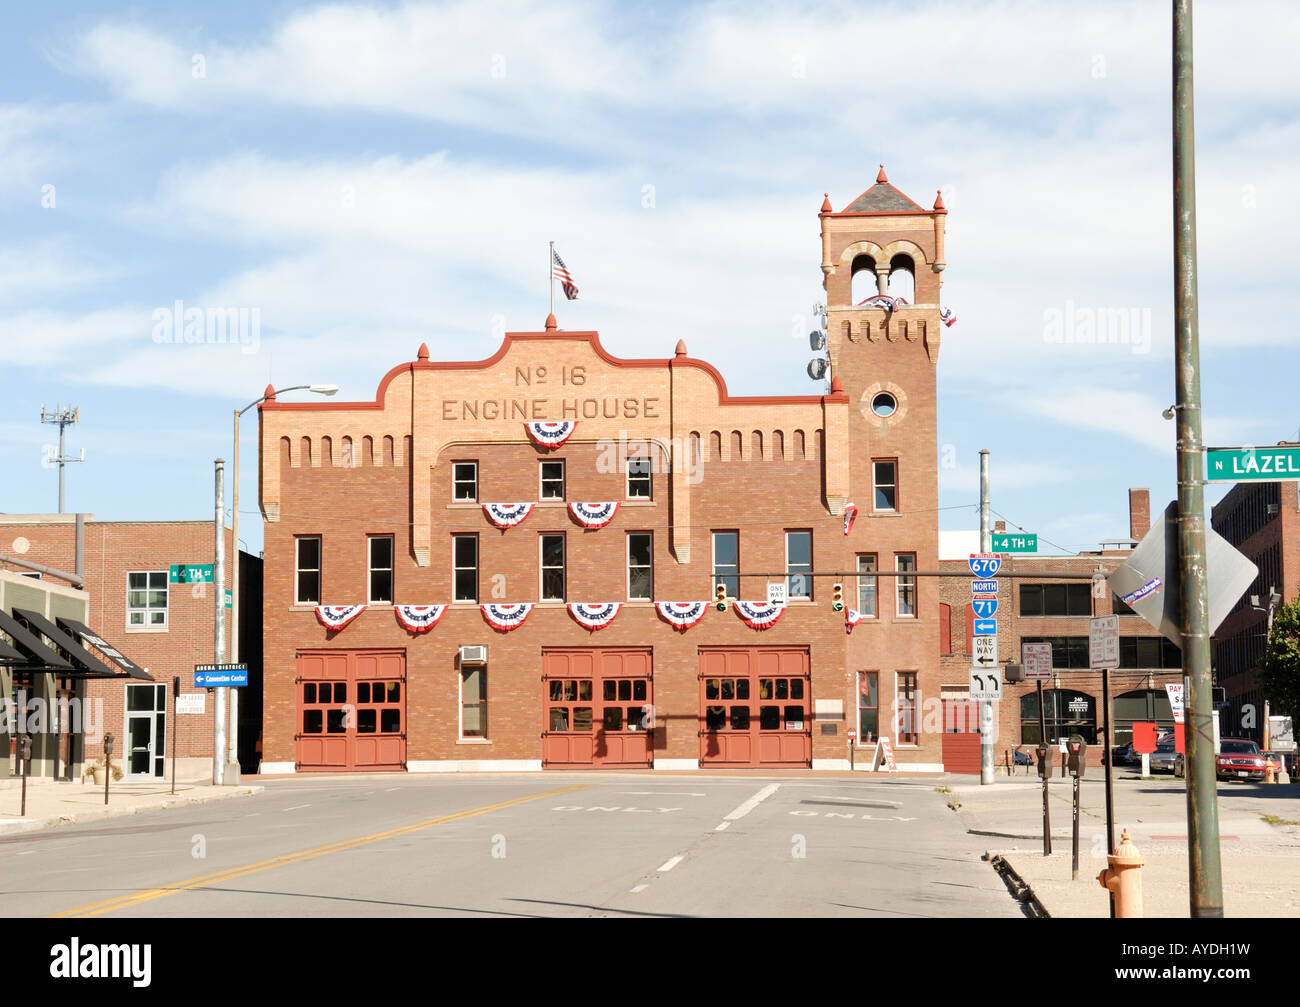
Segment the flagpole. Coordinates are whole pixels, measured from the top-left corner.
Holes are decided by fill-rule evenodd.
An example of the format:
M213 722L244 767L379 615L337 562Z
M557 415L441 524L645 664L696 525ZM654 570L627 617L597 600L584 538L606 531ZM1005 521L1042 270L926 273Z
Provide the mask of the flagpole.
M552 240L549 244L548 263L548 270L550 294L550 314L554 315L554 253L553 249L554 243Z

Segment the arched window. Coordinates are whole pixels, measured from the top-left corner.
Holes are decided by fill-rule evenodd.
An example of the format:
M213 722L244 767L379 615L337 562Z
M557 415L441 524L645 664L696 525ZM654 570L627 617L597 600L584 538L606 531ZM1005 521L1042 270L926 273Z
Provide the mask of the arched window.
M739 431L733 430L731 437L731 461L739 461L743 460L743 434Z
M772 456L773 460L784 460L785 456L784 451L784 433L780 430L775 430L772 436Z
M1071 689L1044 689L1043 694L1048 744L1053 744L1074 734L1081 735L1088 745L1097 744L1097 704L1094 696ZM1040 738L1037 692L1030 692L1020 698L1021 730L1021 744L1038 745Z
M710 447L709 461L720 461L722 458L722 436L720 431L715 430L711 432L709 441Z
M752 432L752 449L751 458L754 460L760 460L764 457L763 452L763 434L756 430Z
M321 439L321 465L325 467L332 467L333 463L332 445L332 438L324 435Z
M893 256L890 261L889 295L896 299L902 297L910 304L915 303L915 267L911 256L901 253Z
M300 438L300 450L299 467L310 467L312 462L311 447L311 439L306 436Z
M871 255L861 254L854 258L851 268L851 300L854 305L860 304L864 300L879 293L877 284L875 259Z

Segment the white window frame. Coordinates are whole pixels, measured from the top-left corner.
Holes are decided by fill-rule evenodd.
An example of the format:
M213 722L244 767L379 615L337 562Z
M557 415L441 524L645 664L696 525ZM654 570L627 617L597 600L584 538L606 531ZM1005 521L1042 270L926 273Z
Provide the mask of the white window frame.
M647 455L628 457L625 462L626 478L625 492L627 500L653 500L653 479L654 469L652 456ZM632 462L644 462L647 470L644 477L647 489L647 493L643 495L633 495L632 491L633 479ZM639 473L636 480L641 481L642 477Z
M367 569L367 604L394 604L396 592L395 575L396 556L395 551L395 536L391 535L378 534L367 536L366 555ZM373 543L386 538L390 544L390 559L391 567L374 567ZM390 599L376 599L374 592L373 574L377 572L388 572L390 579Z
M787 529L784 534L785 540L785 561L787 592L788 600L806 600L811 602L814 597L814 587L812 574L814 565L813 560L813 533L811 529ZM797 534L807 534L809 544L809 559L807 575L807 594L795 594L791 581L792 577L805 575L802 571L797 573L791 572L790 551L790 536Z
M628 601L652 601L654 596L654 535L652 531L627 532L625 549L626 587ZM650 594L649 598L635 597L631 594L631 576L633 568L631 561L631 539L635 536L644 536L650 539L650 562L648 567L637 567L637 569L650 569Z
M856 716L854 726L857 736L854 740L856 748L874 747L879 742L880 734L880 680L881 674L879 670L871 669L860 669L855 674ZM865 740L862 736L861 713L864 708L861 690L861 676L866 674L874 674L876 678L876 704L874 708L876 712L876 738L870 741Z
M304 535L295 537L294 597L294 605L319 605L323 603L323 537L318 535ZM314 601L301 599L299 595L300 579L299 575L304 569L301 564L300 545L304 540L313 540L317 541L318 565L314 568L310 568L317 574L318 592L319 597Z
M900 610L905 577L901 576L895 576L895 594L896 602L895 617L899 619L918 619L919 606L918 585L915 575L917 554L908 552L906 553L895 553L895 572L900 571L899 560L905 557L911 558L911 572L910 581L912 592L912 613L904 613Z
M452 534L451 560L452 568L452 579L451 588L452 604L478 604L479 600L481 558L478 535L472 533ZM462 538L472 539L474 543L474 567L457 567L456 562L456 541ZM474 569L474 599L457 599L457 573L462 570Z
M857 609L864 618L878 619L880 615L879 580L879 557L877 553L862 553L856 554L857 576L857 585L856 600L858 607L862 602L862 596L863 580L872 580L873 596L873 611L869 613L860 608ZM869 558L872 560L874 573L867 573L862 570L862 561Z
M899 489L898 460L894 458L872 459L872 507L873 511L885 513L899 513ZM893 507L878 507L876 498L877 488L886 486L891 487L893 495ZM877 465L888 464L893 468L893 483L877 483Z
M548 500L558 500L562 501L567 499L567 467L563 458L547 458L539 460L539 467L538 500L544 502ZM559 497L548 497L545 493L545 485L547 481L544 475L546 465L558 464L560 468L560 474L559 479L561 492Z
M486 726L489 703L487 676L488 669L487 665L477 665L472 668L458 668L458 740L463 742L478 743L487 743L489 739ZM483 709L483 719L484 725L482 734L466 735L464 728L464 711L465 705L464 694L465 676L467 671L477 671L483 675L483 687L484 697L481 701Z
M564 533L556 532L547 532L538 534L539 581L538 592L538 599L542 602L564 602L567 598L567 540ZM547 597L545 593L545 575L547 570L557 568L545 566L545 542L547 538L560 538L562 552L560 570L563 583L563 589L559 598Z
M916 748L920 747L921 725L921 695L919 670L894 671L893 730L897 748ZM901 699L900 679L901 675L911 675L915 681L915 687L912 699L912 708L913 729L910 733L914 736L915 741L901 742L901 725L903 714Z
M712 581L710 587L710 597L714 596L717 583L729 576L735 576L737 582L735 595L728 593L726 597L734 599L739 597L740 580L739 576L740 564L740 535L738 529L711 531L711 561ZM719 574L716 548L718 535L730 535L735 537L736 543L736 571L735 575Z
M451 498L453 503L476 503L479 497L478 490L479 486L477 460L462 460L452 462L452 488ZM457 469L461 466L471 466L473 470L473 496L469 498L463 498L456 495L457 485L468 480L457 479Z
M126 573L126 628L136 632L167 632L169 627L170 595L169 570L131 570ZM145 607L131 606L130 601L131 592L141 590L130 585L132 575L143 575L145 579ZM148 595L153 591L158 589L151 586L150 581L154 575L160 575L162 579L162 590L167 597L161 610L150 605ZM137 612L144 614L144 621L138 624L131 621L132 614ZM150 622L150 615L162 611L163 619L161 623Z

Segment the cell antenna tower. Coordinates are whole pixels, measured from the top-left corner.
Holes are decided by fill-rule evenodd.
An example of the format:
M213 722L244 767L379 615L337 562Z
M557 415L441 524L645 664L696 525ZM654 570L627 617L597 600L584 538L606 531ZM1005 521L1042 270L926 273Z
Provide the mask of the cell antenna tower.
M79 422L79 407L63 408L57 405L54 411L50 411L42 404L41 423L59 424L59 441L56 456L51 450L52 446L47 446L45 461L46 465L57 463L59 472L58 513L64 513L65 491L65 478L64 465L69 462L85 462L84 447L81 451L79 457L68 457L65 452L65 435L66 427Z

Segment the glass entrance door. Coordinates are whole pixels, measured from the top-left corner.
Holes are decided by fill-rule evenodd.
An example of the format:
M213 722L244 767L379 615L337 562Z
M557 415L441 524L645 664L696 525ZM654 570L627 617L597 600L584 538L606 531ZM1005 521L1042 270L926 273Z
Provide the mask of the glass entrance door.
M165 777L166 705L166 685L127 685L126 742L123 754L123 770L128 777L141 778L161 778Z

